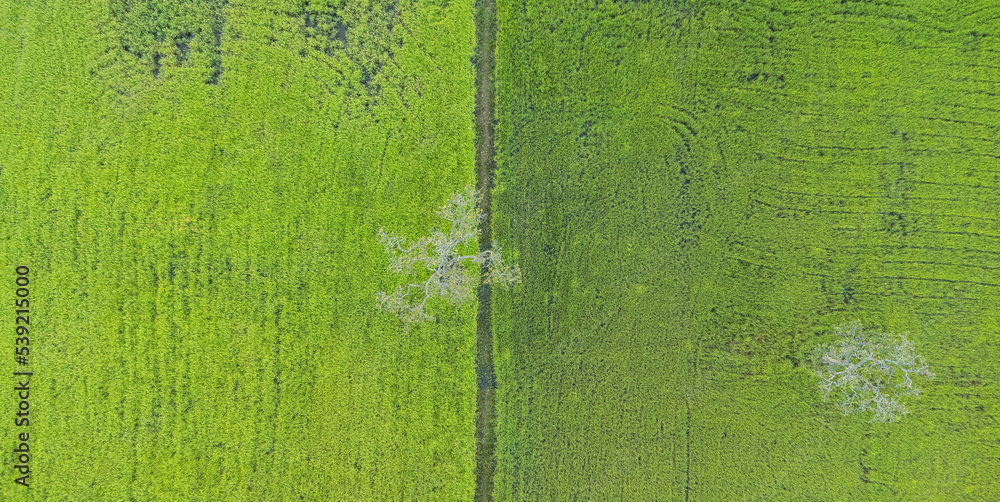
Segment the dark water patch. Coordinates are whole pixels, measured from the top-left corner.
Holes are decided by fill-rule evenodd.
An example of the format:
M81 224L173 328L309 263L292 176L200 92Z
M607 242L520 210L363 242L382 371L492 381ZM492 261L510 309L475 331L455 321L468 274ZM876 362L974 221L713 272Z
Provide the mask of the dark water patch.
M481 364L477 366L477 375L478 389L482 390L490 388L496 388L496 377L493 365Z
M329 56L333 56L334 52L346 50L349 46L348 35L348 27L344 19L339 11L310 6L310 2L306 2L300 15L303 22L302 33L313 48Z
M169 67L184 67L192 64L192 51L208 53L210 64L205 70L208 75L205 83L217 85L222 72L221 55L222 33L225 22L224 12L229 0L196 0L180 3L166 3L149 0L114 0L110 5L111 16L120 25L119 48L123 54L136 60L146 67L153 78L161 78Z

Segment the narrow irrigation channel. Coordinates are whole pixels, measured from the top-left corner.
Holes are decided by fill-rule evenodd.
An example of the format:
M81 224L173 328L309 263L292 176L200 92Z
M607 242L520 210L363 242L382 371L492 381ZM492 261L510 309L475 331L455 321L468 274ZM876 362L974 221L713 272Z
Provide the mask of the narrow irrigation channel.
M482 192L482 204L484 215L480 231L480 251L491 248L491 177L494 171L493 148L493 113L495 25L495 0L477 0L475 12L478 46L476 56L476 80L477 86L476 109L477 151L476 161L478 184ZM493 411L494 391L496 385L493 361L493 337L491 317L491 288L485 281L487 270L484 266L479 293L479 310L477 322L477 354L476 359L478 380L476 446L476 486L475 501L487 502L492 500L494 449Z

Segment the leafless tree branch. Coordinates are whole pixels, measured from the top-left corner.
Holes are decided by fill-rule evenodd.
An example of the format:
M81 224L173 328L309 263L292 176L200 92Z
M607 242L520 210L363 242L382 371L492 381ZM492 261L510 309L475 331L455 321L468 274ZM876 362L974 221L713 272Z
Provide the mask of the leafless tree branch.
M381 291L377 293L376 300L383 311L394 313L409 325L435 319L426 312L427 301L432 297L439 296L457 305L473 299L476 285L475 268L466 264L486 265L488 272L485 280L488 284L507 285L520 282L520 271L516 265L508 265L503 260L499 246L494 241L492 249L473 254L478 242L478 228L483 217L480 194L471 186L452 196L437 212L438 216L452 223L447 233L435 228L429 237L423 237L411 243L403 237L387 232L381 227L378 231L378 238L382 246L390 256L389 270L394 273L409 275L423 275L422 268L431 273L422 283L411 283L405 288L399 285L392 294ZM419 303L410 295L416 290L425 293Z
M899 399L903 396L918 397L921 391L913 385L912 376L934 377L923 357L915 354L913 342L908 340L905 333L900 335L864 332L858 320L847 325L834 328L841 339L836 344L820 347L820 360L825 366L816 373L822 379L820 384L825 401L832 393L838 396L838 407L846 414L872 411L873 415L872 422L894 422L908 412Z

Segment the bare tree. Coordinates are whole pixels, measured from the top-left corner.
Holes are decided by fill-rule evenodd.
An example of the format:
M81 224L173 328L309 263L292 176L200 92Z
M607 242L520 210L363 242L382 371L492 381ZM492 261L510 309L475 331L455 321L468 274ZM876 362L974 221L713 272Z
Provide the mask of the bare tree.
M391 255L389 270L395 273L419 276L430 273L425 279L398 286L392 294L379 290L376 298L381 310L396 314L409 325L433 319L426 311L427 301L432 297L442 297L457 305L473 299L477 280L471 264L487 266L488 273L484 281L489 284L511 284L520 282L519 268L503 263L501 251L496 242L492 242L492 248L477 253L479 225L483 217L480 193L470 186L452 196L436 213L452 225L447 233L436 228L431 231L431 235L410 243L404 238L387 232L381 227L377 232L382 247Z
M915 355L913 343L906 338L906 333L899 335L863 331L858 320L847 325L834 328L841 339L835 344L818 348L824 368L816 372L822 379L820 386L824 393L825 401L833 391L838 395L838 407L846 414L873 411L872 422L894 422L909 412L900 401L901 396L918 397L921 391L913 386L912 376L935 377L921 356Z

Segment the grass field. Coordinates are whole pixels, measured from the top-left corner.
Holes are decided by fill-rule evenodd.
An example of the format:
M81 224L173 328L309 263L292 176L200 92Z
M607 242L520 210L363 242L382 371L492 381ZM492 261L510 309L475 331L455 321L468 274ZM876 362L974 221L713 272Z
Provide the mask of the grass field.
M476 33L473 2L397 0L10 1L0 5L0 264L9 300L18 299L16 266L30 267L30 342L17 342L16 304L8 304L6 350L29 348L26 365L6 359L1 500L468 501L477 493L477 357L490 384L488 351L477 353L476 306L431 305L439 321L404 331L401 321L376 309L375 293L398 284L375 234L380 226L413 239L441 224L433 210L455 190L476 181L476 62L485 62L479 82L496 81L495 104L482 90L496 122L492 235L523 274L522 285L491 291L497 388L484 385L481 407L495 402L495 457L485 423L479 483L499 501L890 501L1000 500L1000 369L1000 113L1000 9L991 2L747 1L497 1L496 67L492 78ZM867 416L845 416L821 397L811 349L833 341L833 327L855 319L874 329L907 333L937 375L900 423L870 424ZM32 371L29 425L13 425L22 398L13 371ZM14 483L21 433L30 433L30 490Z
M998 393L1000 258L1000 121L998 9L993 2L603 2L497 1L497 173L492 231L522 268L524 283L509 293L493 292L497 380L495 501L619 500L623 501L986 500L1000 499L1000 435ZM809 349L832 340L832 327L854 319L886 331L907 332L937 375L899 424L868 424L868 416L845 416L821 398Z
M375 234L380 225L411 237L427 234L437 222L433 210L453 191L474 181L474 28L471 2L372 1L131 1L109 2L6 2L0 8L0 250L7 297L14 298L15 265L30 266L31 334L27 368L5 359L7 389L17 385L10 371L33 370L29 427L12 427L18 393L9 390L2 398L4 465L0 499L97 501L470 500L474 492L475 307L435 306L440 323L404 331L398 319L376 310L375 291L396 286ZM30 431L31 490L14 484L15 437ZM13 331L13 304L5 316ZM3 350L15 349L11 333Z

